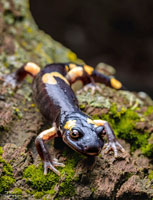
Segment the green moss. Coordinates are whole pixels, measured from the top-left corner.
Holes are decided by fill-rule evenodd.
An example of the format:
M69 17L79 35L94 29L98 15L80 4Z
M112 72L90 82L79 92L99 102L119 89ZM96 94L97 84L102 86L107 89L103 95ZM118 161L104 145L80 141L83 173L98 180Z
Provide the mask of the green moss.
M45 194L50 194L52 196L57 192L53 189L46 191Z
M96 189L92 187L91 189L92 193L94 193Z
M11 165L8 163L0 156L0 164L2 164L3 168L2 167L2 172L0 178L0 193L2 194L9 190L10 188L13 184L14 182L15 184L15 180L13 176L12 169ZM1 154L2 152L2 148L0 148Z
M15 181L12 177L8 176L1 176L0 179L0 194L2 194L6 192L10 189L11 186Z
M34 195L35 198L37 199L41 199L44 195L44 193L42 192L36 192Z
M74 182L78 181L77 177L74 177L75 171L75 167L79 160L82 159L82 156L69 149L63 153L67 158L67 160L64 168L58 168L61 174L61 176L59 177L54 173L51 171L50 170L46 176L43 173L43 165L41 164L37 167L33 166L35 165L30 165L24 172L23 178L24 177L25 179L27 184L34 190L34 194L35 198L40 195L50 194L52 197L56 192L54 189L55 185L58 183L60 186L58 196L58 198L65 196L71 197L72 196L75 194Z
M151 170L148 176L148 177L152 182L153 178L153 170Z
M153 106L149 106L147 109L147 111L143 114L148 115L153 114Z
M75 195L75 190L74 183L78 181L78 177L74 177L75 173L75 168L78 162L84 158L85 157L77 153L70 149L69 149L63 153L66 155L67 159L66 166L61 171L61 175L65 177L64 181L60 184L60 189L58 195L59 200L60 198L60 197L64 196L69 197L71 197Z
M27 183L34 189L38 191L46 191L51 189L56 183L59 179L59 177L54 173L50 171L48 173L45 177L43 173L43 167L41 163L39 166L40 167L35 167L34 165L30 165L24 172L24 177Z
M19 188L14 188L11 194L22 195L22 190Z
M27 189L24 191L28 194L32 194L32 191Z
M108 113L109 114L104 114L100 117L103 119L108 121L111 125L116 135L121 138L125 140L131 144L131 151L133 151L139 148L141 148L143 154L144 153L146 156L151 157L153 154L153 145L149 143L149 134L147 131L141 130L137 130L136 125L137 122L140 121L140 117L137 112L131 109L127 109L123 108L119 110L118 110L116 104L112 105ZM150 114L150 109L149 112Z
M60 189L58 197L59 196L69 196L69 197L74 195L75 191L74 185L73 184L73 180L75 172L74 170L75 164L74 160L73 159L69 159L66 164L66 167L62 170L61 174L65 176L66 176L64 181L60 184Z
M148 143L147 145L141 148L141 149L144 154L150 158L152 158L153 154L153 143Z
M93 106L91 107L102 108L102 106L105 108L110 108L111 104L109 100L110 99L107 99L103 96L99 96L99 95L97 92L95 95L91 95L90 91L89 93L88 91L85 95L84 93L77 94L77 97L79 101L79 105L80 105L82 109L88 105Z
M0 148L0 155L4 154L3 153L3 150L1 146Z

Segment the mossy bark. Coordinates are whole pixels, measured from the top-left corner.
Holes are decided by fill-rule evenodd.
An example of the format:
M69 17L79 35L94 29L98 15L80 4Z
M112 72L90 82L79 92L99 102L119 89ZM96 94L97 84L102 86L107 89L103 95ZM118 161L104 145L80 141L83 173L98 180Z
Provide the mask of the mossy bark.
M11 0L5 1L6 0L1 0L0 3L0 62L1 66L0 70L3 74L4 71L9 72L9 70L20 67L24 62L31 61L35 62L41 66L53 62L66 62L70 61L75 62L83 62L77 58L76 54L71 51L63 46L59 43L54 40L49 36L42 31L38 29L38 28L33 19L29 10L29 5L28 0L23 0L19 1L15 0Z
M97 157L93 159L86 158L71 150L59 140L55 140L55 149L49 145L51 153L56 155L59 160L65 163L66 167L60 170L62 176L58 177L50 171L47 176L43 176L43 169L40 159L35 150L34 141L36 135L47 127L38 110L33 103L30 85L31 79L27 79L21 87L15 94L9 87L3 86L3 82L0 83L0 145L3 146L3 153L0 148L0 199L7 199L12 198L19 199L110 199L151 199L153 193L152 186L152 169L151 160L153 153L153 113L152 100L146 97L145 99L140 98L138 94L127 91L117 91L101 85L103 93L92 96L90 92L86 93L83 92L77 95L83 111L89 114L94 118L102 118L108 120L111 124L117 136L125 140L120 140L125 149L132 155L126 158L120 154L118 159L114 159L112 154ZM28 1L24 0L20 1L16 0L0 0L0 66L0 71L1 75L11 72L27 61L34 61L42 67L46 64L53 62L65 62L70 61L79 63L83 63L75 54L38 29L30 14L29 10Z

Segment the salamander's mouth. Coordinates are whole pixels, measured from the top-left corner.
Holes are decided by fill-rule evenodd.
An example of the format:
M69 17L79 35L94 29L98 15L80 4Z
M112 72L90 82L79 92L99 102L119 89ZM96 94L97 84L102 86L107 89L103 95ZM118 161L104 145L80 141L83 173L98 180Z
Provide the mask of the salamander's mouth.
M95 156L99 155L99 151L98 153L96 152L92 152L94 153L86 153L86 155Z
M100 153L101 149L102 148L91 148L87 149L84 151L86 155L96 156Z
M68 145L69 147L73 149L73 150L86 156L95 156L99 155L100 151L94 152L87 152L80 149L76 148L73 146L69 144Z
M99 155L99 154L101 150L102 149L91 149L88 151L82 149L74 146L71 144L65 141L67 145L75 151L82 154L86 156L95 156Z

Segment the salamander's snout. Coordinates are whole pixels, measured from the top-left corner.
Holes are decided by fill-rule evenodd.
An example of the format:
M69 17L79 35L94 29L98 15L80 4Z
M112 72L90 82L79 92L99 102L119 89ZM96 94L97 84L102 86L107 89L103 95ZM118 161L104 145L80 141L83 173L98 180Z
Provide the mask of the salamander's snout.
M97 155L100 153L104 144L104 142L98 135L97 137L97 133L94 132L92 135L95 137L91 137L87 136L83 138L82 137L82 142L78 144L82 147L82 152L86 155L96 156Z
M90 155L91 155L95 156L99 154L102 148L101 146L88 146L90 147L86 146L85 145L84 150L85 154Z

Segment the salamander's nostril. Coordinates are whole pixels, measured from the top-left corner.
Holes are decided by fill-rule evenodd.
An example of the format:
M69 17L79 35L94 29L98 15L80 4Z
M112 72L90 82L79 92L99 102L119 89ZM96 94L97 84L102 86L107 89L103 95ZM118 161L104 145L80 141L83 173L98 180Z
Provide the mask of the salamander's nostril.
M84 147L84 150L87 150L88 148L86 144Z

